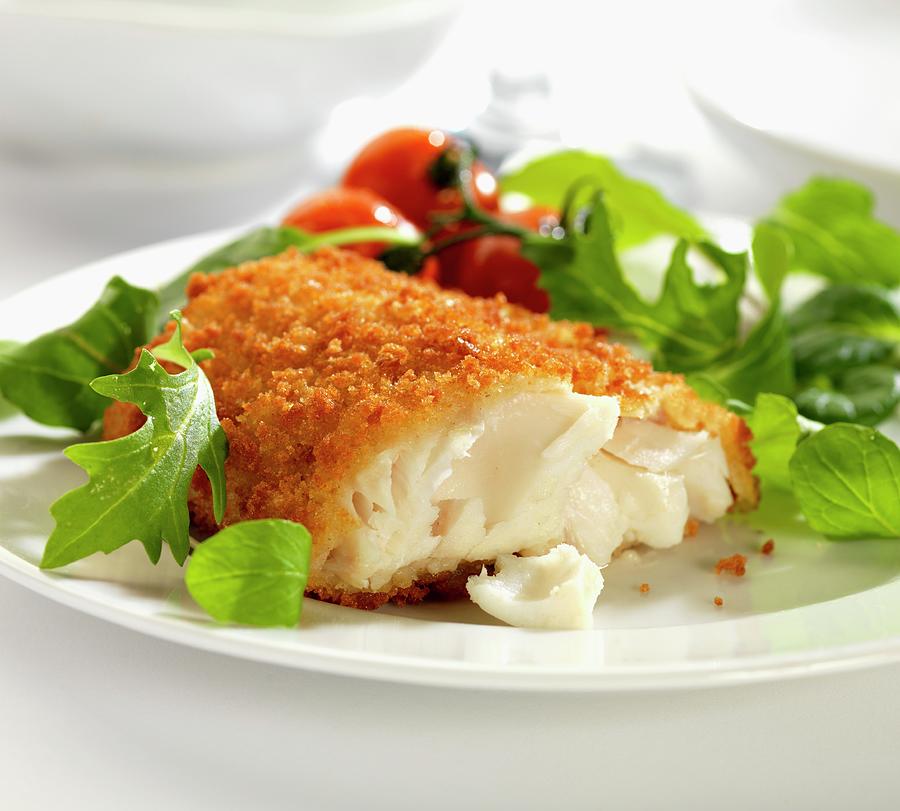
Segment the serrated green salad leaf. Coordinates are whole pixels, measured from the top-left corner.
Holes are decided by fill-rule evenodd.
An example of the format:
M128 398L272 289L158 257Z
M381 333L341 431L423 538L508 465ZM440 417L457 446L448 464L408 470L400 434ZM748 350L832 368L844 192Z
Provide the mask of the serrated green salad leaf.
M175 312L176 326L171 338L152 352L143 349L136 367L130 372L97 378L91 388L103 397L137 405L147 418L143 426L128 436L109 441L71 445L64 453L88 473L89 482L59 498L50 508L57 524L47 543L41 563L42 568L57 568L99 551L108 553L135 539L141 542L152 562L158 562L163 541L169 544L175 560L182 564L189 552L187 493L196 468L202 467L211 483L216 521L222 520L225 506L225 482L224 465L228 443L217 417L212 389L198 362L212 356L205 350L188 354L182 343L179 313ZM170 361L185 368L180 373L171 374L162 367L160 360Z
M217 621L259 626L295 626L299 619L308 574L311 549L311 536L303 525L284 520L269 519L244 522L227 527L198 546L192 555L185 574L186 585L194 600Z
M793 382L787 330L776 301L769 312L743 340L740 335L739 302L746 283L747 255L729 253L709 242L696 243L697 250L716 272L719 280L709 283L698 282L688 259L689 242L680 239L673 250L658 299L646 301L630 283L619 260L604 197L597 195L586 214L584 231L573 233L560 247L548 246L545 239L523 237L522 253L541 268L540 285L550 293L552 317L580 320L619 330L635 337L650 352L657 368L690 374L697 373L727 392L729 396L751 401L759 391L790 392Z

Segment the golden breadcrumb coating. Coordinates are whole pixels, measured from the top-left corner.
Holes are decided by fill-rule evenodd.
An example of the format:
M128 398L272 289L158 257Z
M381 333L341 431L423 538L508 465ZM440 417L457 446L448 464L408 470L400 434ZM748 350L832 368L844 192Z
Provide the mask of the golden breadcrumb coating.
M355 591L329 579L322 571L324 561L356 519L339 504L342 484L377 453L408 432L430 425L449 425L473 400L525 382L567 381L577 393L617 396L623 416L661 418L674 429L708 431L720 439L729 464L729 479L739 507L751 507L758 500L747 426L740 418L719 406L701 401L678 374L657 373L622 346L607 342L589 325L548 319L497 299L480 299L386 270L380 263L340 250L322 250L309 257L293 250L214 275L192 276L182 330L188 349L211 348L216 356L203 364L215 392L219 417L231 445L226 467L228 503L224 523L277 516L305 523L314 538L309 591L319 597L361 607L376 607L387 600L416 601L443 582L454 584L477 563L453 572L397 583L377 594ZM107 410L103 432L108 439L132 432L144 419L134 406L116 403ZM215 528L208 482L198 470L189 497L194 522L209 531Z

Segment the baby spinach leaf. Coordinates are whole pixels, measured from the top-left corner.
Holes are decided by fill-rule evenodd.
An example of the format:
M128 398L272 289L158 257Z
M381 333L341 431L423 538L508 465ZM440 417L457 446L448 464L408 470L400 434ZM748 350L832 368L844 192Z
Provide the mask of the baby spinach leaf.
M900 372L891 367L880 365L869 365L844 371L829 378L823 378L802 386L795 395L794 399L801 413L810 418L824 423L853 422L865 425L876 425L889 417L900 402Z
M790 469L795 495L811 527L828 536L837 538L876 537L900 537L900 447L875 429L838 422L801 441L790 463Z
M173 312L177 327L168 342L151 351L142 350L137 366L129 372L97 378L91 385L98 395L137 405L148 418L142 427L130 435L110 441L73 445L64 453L90 475L88 483L62 496L50 507L57 524L45 547L41 568L56 568L99 551L108 553L135 539L140 540L154 564L160 558L162 541L167 541L177 562L182 563L189 552L187 495L191 480L198 465L206 472L212 487L215 518L221 521L225 505L224 461L227 454L227 440L217 418L212 388L197 362L212 357L208 350L187 353L181 339L180 313ZM184 371L170 375L158 361L165 360L184 366Z
M833 377L836 373L889 360L896 351L896 342L883 340L856 333L844 328L825 323L808 328L793 337L792 342L796 370L799 377L806 378L821 374Z
M90 382L101 375L122 370L132 362L135 347L147 342L154 333L157 299L154 293L129 284L119 277L114 277L106 286L97 302L74 323L43 335L27 343L9 348L0 355L0 389L6 399L35 421L49 425L70 427L85 431L101 416L107 401L90 388Z
M295 626L299 619L308 575L311 550L310 533L300 524L284 520L267 519L239 523L225 528L199 545L193 552L185 574L187 588L197 603L216 620L255 626Z
M875 287L841 284L834 284L825 288L804 302L790 314L789 323L791 330L798 334L813 327L829 324L848 332L894 342L900 341L900 311L889 294Z
M888 295L869 287L835 285L820 292L799 307L790 317L792 344L799 384L794 398L803 414L822 422L855 422L873 426L890 415L900 401L900 384L898 342L900 334L900 314Z
M891 288L900 284L900 233L874 217L874 197L867 188L851 181L833 178L817 177L784 197L765 221L770 225L781 229L793 244L792 270L817 274L835 282L852 283L869 283Z
M580 184L585 193L573 202L583 201L591 196L591 191L603 190L611 222L616 233L618 248L623 249L642 243L659 234L668 234L694 241L702 241L707 233L692 216L673 205L651 184L626 176L606 157L580 150L566 150L535 159L523 167L504 176L501 180L502 192L516 192L528 196L534 203L560 207L575 184Z

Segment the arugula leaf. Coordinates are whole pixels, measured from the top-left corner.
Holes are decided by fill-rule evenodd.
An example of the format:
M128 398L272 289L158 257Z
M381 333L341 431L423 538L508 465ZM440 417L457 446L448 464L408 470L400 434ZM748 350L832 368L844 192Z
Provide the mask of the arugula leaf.
M571 233L566 250L556 249L540 236L522 238L522 253L542 269L540 285L550 293L552 317L578 319L634 332L648 348L678 359L689 360L693 368L701 368L713 357L721 353L723 342L732 342L737 324L737 303L745 279L745 256L726 253L707 242L701 246L725 273L726 281L719 285L696 285L686 259L688 244L682 240L675 246L660 297L653 303L645 301L627 281L616 257L613 236L604 199L598 194L589 213L586 232Z
M552 317L582 320L630 332L651 352L657 368L703 375L706 381L726 390L730 396L752 401L758 391L790 392L793 382L786 326L777 307L754 328L743 343L738 338L739 320L738 303L746 281L746 254L730 254L707 242L697 246L718 270L723 280L717 284L698 284L687 261L688 242L682 240L675 246L658 300L646 302L627 281L616 256L612 232L603 196L597 195L589 212L584 233L575 231L560 245L538 236L522 239L522 253L541 269L540 285L550 293Z
M781 229L793 244L792 270L817 274L836 282L866 282L892 288L900 283L900 233L874 217L874 197L868 189L851 181L832 178L818 177L811 180L801 188L785 196L765 222Z
M764 488L772 487L790 492L792 486L789 468L789 463L802 434L798 419L797 407L789 398L775 394L763 393L757 397L754 409L746 418L753 435L751 448L757 461L754 471L759 478Z
M35 421L50 425L70 427L85 431L101 416L107 402L90 387L90 382L101 375L126 368L132 361L135 347L147 342L154 333L157 302L155 293L131 285L116 276L106 286L97 302L74 323L43 335L27 343L9 348L0 355L0 389L6 399Z
M828 426L800 443L790 463L790 469L795 495L811 527L830 537L847 538L872 536L881 537L900 537L900 448L884 435L871 428L843 423Z
M624 175L608 158L581 150L567 150L538 158L523 167L504 176L501 180L502 192L519 192L530 198L534 203L561 207L569 191L576 184L584 184L584 192L603 190L619 248L624 249L642 243L659 234L668 234L694 241L702 241L707 233L694 218L665 199L661 193L650 184Z
M194 273L215 274L243 263L279 254L291 246L304 247L312 240L310 235L295 228L287 226L280 227L260 227L221 247L204 257L159 289L160 310L164 320L172 309L183 306L185 299L185 289L188 281Z
M750 402L760 393L788 394L794 390L793 362L790 350L789 335L784 317L777 307L773 306L763 318L751 331L743 343L732 348L707 369L706 374L728 392L730 397Z
M311 550L311 536L303 525L285 520L268 519L244 522L227 527L202 543L194 550L185 575L187 588L196 602L217 621L259 626L295 626L299 619L308 575Z
M159 560L163 539L169 544L176 560L182 564L189 551L187 496L191 480L199 463L211 481L216 521L222 520L225 506L224 460L227 454L227 440L217 418L212 388L198 363L213 356L207 349L188 354L182 343L180 313L173 312L177 327L168 342L151 351L143 350L136 368L127 373L97 378L91 385L98 394L137 405L148 418L141 429L117 440L73 445L64 453L90 475L88 483L62 496L50 507L57 524L47 543L40 567L56 568L99 551L109 553L134 539L141 540L152 563ZM181 373L170 375L158 360L171 361L185 367Z

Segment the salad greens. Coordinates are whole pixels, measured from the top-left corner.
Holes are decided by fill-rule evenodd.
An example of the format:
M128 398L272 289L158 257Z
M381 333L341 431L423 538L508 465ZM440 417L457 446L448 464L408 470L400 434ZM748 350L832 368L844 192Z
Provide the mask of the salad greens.
M118 276L109 281L97 302L74 323L43 335L28 343L9 347L0 354L0 390L5 398L35 421L50 425L72 427L85 432L102 414L108 402L90 386L92 380L104 374L121 371L131 363L135 348L149 341L155 335L157 299L155 293L130 285Z
M834 282L868 283L891 287L900 286L900 233L874 217L874 197L868 189L849 180L816 177L801 188L785 196L764 222L783 231L793 245L791 269L820 275Z
M747 416L747 422L753 434L751 448L757 461L754 470L766 490L772 488L791 491L792 487L789 465L791 458L802 435L802 429L798 419L797 407L790 399L775 394L763 393L758 396L754 407Z
M218 621L260 626L296 626L300 616L303 595L306 586L311 548L311 535L302 525L287 520L269 519L244 522L227 527L205 541L194 550L185 575L187 588L196 602Z
M790 461L791 477L795 495L811 527L827 536L845 538L868 536L885 537L900 537L900 447L874 429L864 426L838 423L828 427L801 442Z
M147 418L143 426L130 435L115 440L73 445L64 453L90 475L88 483L62 496L50 508L57 525L48 540L40 567L53 569L100 551L108 553L135 539L140 540L154 564L160 559L162 541L168 542L175 560L183 564L189 551L187 496L191 481L198 464L206 473L212 488L216 521L224 517L226 436L218 421L212 388L198 363L213 356L205 349L189 354L182 344L180 314L175 310L176 327L170 339L152 351L142 350L137 366L130 372L97 378L90 386L99 394L138 406ZM170 375L159 362L166 361L184 367L182 372Z
M735 397L752 400L759 391L789 392L794 385L786 326L777 306L742 340L740 336L739 303L747 280L747 255L728 253L707 240L696 243L697 250L718 273L720 282L698 283L688 259L689 242L680 238L672 253L659 297L653 302L643 299L627 279L618 257L604 196L597 194L586 213L584 231L573 231L564 242L547 246L544 238L523 236L522 253L541 269L540 285L550 293L552 317L580 320L624 331L650 351L656 368L692 374L701 374Z
M693 216L675 206L650 184L624 175L609 158L581 150L567 150L538 158L501 178L502 193L514 192L526 195L533 203L561 207L572 207L592 196L592 192L602 191L619 247L625 248L640 244L659 234L668 234L694 241L701 241L707 237L706 232Z
M671 203L649 184L624 176L609 159L574 149L542 157L501 178L502 193L518 193L561 210L563 227L548 235L509 225L464 203L481 232L516 236L524 256L538 266L541 286L551 295L551 317L581 320L615 330L647 350L658 368L681 372L702 397L721 402L747 417L765 504L795 503L813 529L832 537L900 537L900 448L873 427L893 414L900 400L900 313L894 288L900 287L900 234L874 217L874 201L867 189L849 181L818 178L786 196L754 229L751 253L730 253L717 246L696 219ZM112 399L137 405L147 417L141 429L118 440L73 445L65 454L89 474L89 482L58 499L50 508L56 522L40 565L50 569L139 540L156 563L166 542L181 565L190 552L187 494L197 467L204 469L212 490L216 522L224 517L227 440L217 418L213 392L200 364L212 356L206 349L188 353L182 342L180 313L191 273L214 273L294 247L303 251L356 242L385 242L418 262L436 251L428 237L384 228L352 228L312 235L287 226L259 228L211 253L154 293L112 278L98 301L76 322L26 343L0 342L0 394L35 421L89 431ZM230 525L195 548L184 579L193 598L216 620L254 625L296 625L309 570L312 538L300 523L271 519ZM658 295L651 300L637 291L623 258L627 250L662 235L675 240ZM785 309L781 290L795 272L818 276L824 286L791 312ZM170 340L152 350L142 349L135 369L122 373L171 312L176 324ZM183 371L169 374L161 362L178 365Z
M826 288L802 304L790 317L791 340L799 388L793 396L802 414L825 423L844 421L875 425L891 415L900 401L900 311L887 294L876 288L841 284Z

